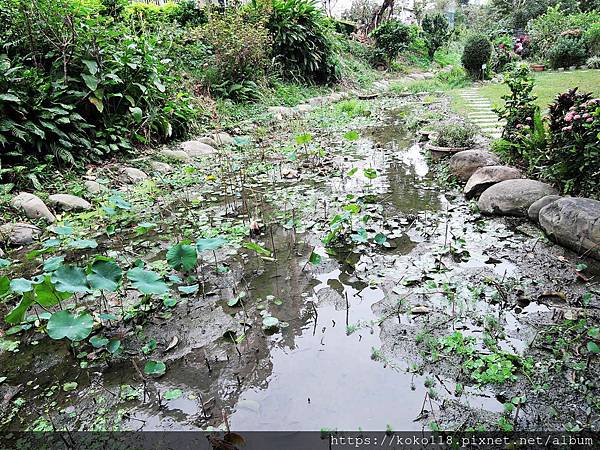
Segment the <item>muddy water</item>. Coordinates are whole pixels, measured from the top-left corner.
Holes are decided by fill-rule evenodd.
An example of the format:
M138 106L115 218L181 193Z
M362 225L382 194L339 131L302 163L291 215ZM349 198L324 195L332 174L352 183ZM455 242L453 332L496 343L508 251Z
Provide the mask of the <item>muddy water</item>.
M314 430L325 428L376 430L389 426L408 430L422 428L414 419L420 414L424 394L422 377L390 367L378 360L377 353L382 344L373 305L383 300L385 294L381 289L369 286L353 277L354 267L331 259L311 281L311 287L299 293L308 306L309 318L293 319L294 310L281 312L290 314L289 327L269 339L269 374L244 388L229 417L232 428L239 430ZM366 166L376 168L381 174L371 185L364 177L346 178L341 184L331 183L331 191L357 195L365 190L376 193L390 213L415 214L439 207L438 195L427 185L429 170L420 148L407 139L399 123L372 129L360 143L359 155L344 162L344 171L357 166L359 175ZM282 281L268 271L253 282L255 296L264 297L270 294L290 300L290 280ZM415 244L406 235L395 252L409 252ZM369 324L355 331L356 324ZM306 259L299 259L296 264L303 264Z
M51 400L62 409L53 416L54 424L72 429L192 430L223 426L225 418L234 430L317 430L323 428L381 430L388 426L397 430L420 430L442 415L442 405L460 403L474 418L481 412L500 413L504 408L492 389L466 385L459 399L455 396L456 367L446 365L415 371L422 360L415 338L423 329L440 338L458 330L482 340L484 316L501 317L507 336L499 340L500 349L521 355L536 334L532 324L554 314L552 306L530 299L516 307L503 307L471 294L472 287L483 286L483 276L515 281L524 274L537 283L537 290L562 289L569 274L572 257L563 258L564 267L555 270L556 249L538 244L534 229L516 233L506 223L492 222L481 225L466 203L437 187L421 148L403 128L403 110L391 109L378 126L358 127L362 138L353 144L340 143L341 131L315 131L315 138L332 149L333 170L342 176L312 176L304 169L300 180L281 180L279 169L253 181L250 191L271 191L268 208L276 212L296 202L306 202L315 211L301 219L308 232L299 232L283 227L281 218L265 228L257 240L276 251L276 262L242 250L233 259L219 254L219 261L227 259L230 271L217 277L208 274L206 296L186 296L167 314L152 314L131 333L126 328L122 356L84 369L66 344L41 338L37 345L22 345L18 353L0 355L0 364L8 378L0 387L0 393L6 396L12 388L29 401L8 423L8 428L21 429L33 423ZM328 256L321 242L328 221L342 205L360 198L363 212L375 218L364 226L371 234L384 229L388 234L389 247L366 244L338 248ZM139 370L147 359L138 349L151 338L158 340L158 349L151 357L164 361L168 369L163 378L143 378ZM455 284L457 301L451 304L446 296L423 289L422 280ZM243 194L228 201L227 214L250 216ZM275 333L266 333L261 326L265 310L283 324ZM426 304L431 313L420 317L399 306L400 296L411 306ZM468 257L438 256L449 245L467 251ZM226 301L245 290L244 308L228 306ZM444 398L438 402L427 401L432 380ZM151 251L153 259L162 260L169 237ZM306 262L313 249L324 257L320 265L313 267ZM176 215L159 228L166 233L179 226ZM63 392L60 386L69 380L79 383L75 392ZM167 391L180 388L182 397L166 401ZM33 374L36 381L22 384L21 372ZM376 179L366 179L363 169L376 169ZM461 409L456 409L455 423L462 423ZM46 400L48 386L59 386Z

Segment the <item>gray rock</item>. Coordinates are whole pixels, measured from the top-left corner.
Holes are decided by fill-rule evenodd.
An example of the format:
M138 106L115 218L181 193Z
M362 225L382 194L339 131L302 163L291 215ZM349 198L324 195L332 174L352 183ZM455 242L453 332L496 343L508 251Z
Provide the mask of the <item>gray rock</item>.
M218 143L211 137L205 136L207 137L202 137L197 140L214 148L218 147Z
M276 120L282 120L286 118L290 118L298 115L300 113L296 109L282 106L268 107L268 112L273 115Z
M480 194L491 186L499 182L511 179L517 179L522 177L521 172L516 168L505 166L494 165L481 167L472 174L464 188L465 197L468 199L472 198Z
M307 103L312 106L318 106L322 105L326 103L326 100L322 97L314 97L309 99L308 99Z
M17 246L30 244L36 241L41 233L40 229L34 225L22 222L16 223L8 223L0 226L0 241L9 243Z
M223 132L213 134L212 137L215 142L219 147L222 146L227 146L234 145L235 141L233 137L227 133Z
M216 153L215 148L198 140L193 140L181 143L182 150L186 153L191 157L199 157Z
M572 249L579 253L583 253L600 260L600 201L584 198L565 197L548 204L539 211L539 224L552 240Z
M533 221L537 223L539 220L539 213L542 208L555 201L563 197L556 195L549 195L541 198L533 203L529 208L527 214L529 218Z
M534 202L547 195L557 194L556 189L549 185L538 181L526 179L514 179L500 182L490 187L484 191L479 199L478 204L480 211L485 214L492 214L518 216L526 216L529 208Z
M95 181L91 180L87 180L83 183L89 193L92 194L97 194L101 192L105 189L101 184Z
M49 202L56 207L65 211L80 211L92 209L92 205L87 201L80 197L74 195L66 194L54 194L49 196Z
M311 112L313 110L313 106L312 106L308 104L300 104L296 106L297 113L304 114Z
M130 167L125 167L121 169L123 176L123 181L131 183L137 183L146 180L148 177L148 175L142 171L136 168Z
M488 166L498 165L500 161L498 157L488 151L482 150L465 150L455 154L450 158L449 163L450 169L455 176L461 180L466 181L470 178L475 171L481 167Z
M32 219L43 218L52 223L55 221L55 217L40 198L33 194L24 192L22 192L11 200L11 206L16 209L23 211L27 217Z
M158 153L162 156L166 158L178 161L186 162L190 160L191 159L189 154L182 150L177 150L163 149Z
M164 173L168 173L173 171L173 167L170 165L166 163L157 161L150 161L150 165L153 170L157 172Z

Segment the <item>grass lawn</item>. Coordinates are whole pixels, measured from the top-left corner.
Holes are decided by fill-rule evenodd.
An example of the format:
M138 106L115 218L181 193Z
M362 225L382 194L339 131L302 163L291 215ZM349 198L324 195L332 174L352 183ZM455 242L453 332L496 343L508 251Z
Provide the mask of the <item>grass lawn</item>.
M579 70L577 71L555 72L535 72L534 75L536 85L533 92L538 98L536 102L544 112L557 94L564 92L573 87L578 86L580 92L592 92L599 97L600 93L600 71L596 70ZM508 88L503 84L489 84L479 87L479 91L482 96L488 98L494 107L503 106L503 101L500 97L508 93ZM453 107L458 111L463 113L467 111L468 107L463 98L459 94L461 90L455 90L451 92L453 99Z

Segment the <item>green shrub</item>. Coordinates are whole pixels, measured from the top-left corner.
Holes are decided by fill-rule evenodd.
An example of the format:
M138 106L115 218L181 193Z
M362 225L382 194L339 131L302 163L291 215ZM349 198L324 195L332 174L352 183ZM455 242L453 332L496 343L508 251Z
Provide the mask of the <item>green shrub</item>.
M3 163L22 162L24 157L32 159L51 159L58 163L81 164L117 152L129 151L134 144L161 141L184 135L199 116L199 112L177 75L172 61L166 57L172 32L167 35L159 26L156 32L134 31L124 22L102 15L103 9L99 3L64 0L10 0L16 6L9 28L15 29L2 34L13 37L5 46L7 53L0 60L0 152Z
M432 140L432 145L443 147L460 148L464 147L469 148L475 144L475 139L479 131L478 127L470 123L452 123L450 124L446 124L436 127L434 136Z
M600 56L600 23L596 23L589 26L589 28L585 31L584 36L584 40L587 47L591 56Z
M129 0L102 0L102 5L104 9L103 13L109 16L116 18L120 16L129 3Z
M422 23L423 34L428 53L429 59L433 60L436 51L447 43L450 36L448 22L445 16L439 13L432 15L426 15Z
M271 4L261 4L254 1L253 6L258 13L268 17L266 25L272 39L272 58L279 66L284 77L288 79L301 79L321 83L335 82L340 76L338 63L332 36L332 25L321 9L310 0L272 0Z
M179 10L176 3L166 3L163 5L156 5L152 3L133 2L128 4L124 9L122 13L123 18L133 27L146 29L158 26L165 23L170 23L175 21Z
M589 68L594 69L600 69L600 56L593 56L589 58L588 58L586 62L586 66Z
M489 63L492 51L492 46L490 41L484 34L476 34L469 37L466 42L461 60L463 66L472 78L478 79L482 77L483 70L482 66Z
M471 83L465 71L462 67L458 66L454 66L450 71L442 71L438 73L437 77L440 81L446 85L451 88L461 88L466 86Z
M526 64L521 64L505 75L505 84L509 87L510 93L503 96L504 106L495 110L500 120L505 120L506 124L502 134L502 138L514 144L514 148L513 159L521 159L525 157L519 144L523 135L523 130L526 130L532 126L535 113L538 109L535 103L536 97L532 95L534 83L530 70Z
M563 67L577 66L583 63L586 57L585 47L583 43L580 39L566 36L562 36L550 50L548 54L551 67L555 69Z
M551 49L556 43L558 36L565 31L570 30L580 30L585 35L588 29L596 24L600 23L600 12L593 12L573 14L567 14L558 6L548 8L547 12L533 20L528 24L527 29L531 38L532 46L532 50L535 55L543 59L547 59Z
M202 25L208 22L208 12L206 7L201 7L197 1L193 0L185 0L177 3L177 8L173 14L178 23L184 26L197 26Z
M371 32L371 37L374 38L376 47L384 52L388 61L389 62L396 58L401 51L408 47L414 38L410 27L397 20L388 20Z
M193 41L204 43L208 54L207 67L202 75L204 84L219 96L245 101L256 98L258 94L258 87L256 82L264 79L266 69L269 63L268 58L270 39L263 21L248 22L240 11L233 10L224 14L217 13L210 15L208 22L204 26L190 30L188 38Z

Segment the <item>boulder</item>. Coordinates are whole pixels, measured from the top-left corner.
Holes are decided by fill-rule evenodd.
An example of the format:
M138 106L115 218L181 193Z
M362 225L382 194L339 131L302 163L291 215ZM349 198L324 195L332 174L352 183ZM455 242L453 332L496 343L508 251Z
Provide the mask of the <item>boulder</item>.
M549 195L541 198L533 203L529 208L527 214L532 221L537 223L539 220L539 213L542 208L555 201L563 197L557 195Z
M521 173L518 169L507 166L495 165L481 167L472 174L464 188L464 193L467 199L472 198L479 195L489 187L499 182L512 179L517 179L522 177Z
M40 229L34 225L22 222L16 223L8 223L0 226L0 242L6 242L17 246L30 244L36 241L41 233Z
M218 147L218 143L211 137L207 137L202 137L197 140L214 148Z
M310 112L314 109L313 108L311 105L307 104L300 104L296 106L296 109L299 114L305 114Z
M217 145L218 146L227 146L234 145L235 141L233 137L227 133L223 132L222 132L211 135L213 139Z
M182 150L186 153L191 157L199 157L216 153L215 148L198 140L192 140L181 143Z
M137 183L145 180L149 177L146 173L136 168L130 167L125 167L120 170L123 175L123 181L131 183Z
M16 209L24 212L26 216L32 219L43 218L52 223L55 221L55 217L40 198L33 194L24 192L22 192L11 200L11 206Z
M90 194L97 194L103 191L104 190L104 186L97 182L92 180L85 180L84 185L87 190Z
M156 172L163 173L168 173L173 171L173 167L170 165L166 163L157 161L150 161L150 165L152 169Z
M488 151L482 150L465 150L455 154L450 158L449 163L450 169L455 176L461 180L466 181L470 178L475 171L481 167L488 166L498 165L500 161L498 157Z
M518 216L526 216L529 208L532 204L541 198L548 195L557 194L556 189L545 183L538 181L526 179L513 179L500 182L490 187L482 193L479 199L478 204L480 211L485 214L492 214Z
M191 159L189 154L182 150L177 150L163 149L158 153L162 156L166 158L178 161L186 162L190 160Z
M340 101L343 99L343 95L340 93L336 93L333 93L328 96L329 101L335 103Z
M572 249L581 254L586 254L600 260L600 201L584 198L563 197L548 204L539 211L539 223L542 228L552 240Z
M312 106L320 106L326 103L326 100L322 97L314 97L307 100L308 104Z
M50 195L48 199L51 204L60 209L66 211L82 211L91 209L92 205L87 201L80 197L74 195L66 194L54 194Z

